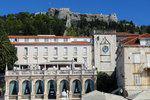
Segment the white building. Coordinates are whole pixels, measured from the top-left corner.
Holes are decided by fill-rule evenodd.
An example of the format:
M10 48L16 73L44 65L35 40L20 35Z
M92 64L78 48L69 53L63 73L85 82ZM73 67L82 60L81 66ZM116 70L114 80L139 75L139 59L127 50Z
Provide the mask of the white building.
M116 53L115 55L116 47L116 35L114 34L104 34L102 35L94 35L94 38L90 37L83 37L63 36L9 36L11 43L14 44L17 49L18 62L17 60L16 64L40 64L49 62L54 61L63 61L70 60L74 59L76 62L83 63L88 67L86 68L92 68L92 66L93 66L97 67L98 71L104 71L109 73L114 71L115 65L115 61Z
M9 36L11 43L14 44L17 49L18 62L16 62L14 70L8 70L6 66L6 72L5 77L6 85L5 100L43 100L54 99L61 100L62 96L62 91L65 90L68 94L69 100L81 100L82 96L83 95L92 91L96 89L96 85L97 75L95 67L100 71L104 71L108 73L112 73L115 67L116 35L117 34L109 34L94 35L94 37L84 37L62 36Z

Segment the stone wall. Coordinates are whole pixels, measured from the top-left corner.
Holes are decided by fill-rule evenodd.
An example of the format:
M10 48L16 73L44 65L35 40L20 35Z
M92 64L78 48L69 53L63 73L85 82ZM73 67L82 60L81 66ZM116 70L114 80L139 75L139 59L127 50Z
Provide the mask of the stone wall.
M117 22L118 21L117 18L116 14L103 15L102 13L98 13L94 14L86 13L84 14L71 12L69 8L58 8L60 9L54 8L49 8L48 10L48 14L49 16L53 16L63 19L67 19L67 21L70 21L66 23L67 28L68 27L71 27L71 24L70 24L72 20L75 21L77 21L81 19L81 17L85 17L87 21L91 21L96 19L105 21L106 22L111 22L112 21Z

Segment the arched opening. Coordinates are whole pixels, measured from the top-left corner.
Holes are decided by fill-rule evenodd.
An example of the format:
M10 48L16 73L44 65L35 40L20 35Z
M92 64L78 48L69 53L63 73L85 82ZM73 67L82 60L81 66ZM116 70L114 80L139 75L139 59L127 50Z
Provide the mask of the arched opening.
M12 95L17 95L18 93L18 82L16 81L11 81L9 85L9 94Z
M43 94L44 92L44 85L43 81L39 80L37 82L36 80L35 87L35 93L38 94Z
M48 83L48 99L56 99L56 94L57 88L56 81L52 80L51 79Z
M94 90L94 85L92 80L88 79L85 81L85 93L88 93Z
M73 94L77 93L81 93L81 88L82 90L81 86L81 82L80 81L76 79L76 80L73 81L72 86L72 93L75 93Z
M60 83L60 93L62 93L62 91L68 92L66 91L69 90L69 84L67 80L62 80Z
M22 94L25 95L29 95L31 92L31 82L27 80L25 80L22 84Z

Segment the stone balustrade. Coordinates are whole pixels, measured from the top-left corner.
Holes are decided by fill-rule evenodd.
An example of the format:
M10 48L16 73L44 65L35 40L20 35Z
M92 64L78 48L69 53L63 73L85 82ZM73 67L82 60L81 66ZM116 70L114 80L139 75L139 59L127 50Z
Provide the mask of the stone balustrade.
M90 70L87 69L85 70L14 70L16 71L13 70L9 71L11 70L6 71L6 76L30 76L45 75L89 75L96 74L96 70L88 69Z

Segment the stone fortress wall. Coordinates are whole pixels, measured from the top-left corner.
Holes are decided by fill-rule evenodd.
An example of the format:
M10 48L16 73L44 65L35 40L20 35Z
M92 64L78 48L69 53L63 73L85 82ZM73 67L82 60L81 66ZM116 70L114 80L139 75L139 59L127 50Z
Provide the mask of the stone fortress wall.
M102 13L94 13L96 14L88 13L83 14L79 13L75 13L70 11L70 8L49 8L48 11L48 15L51 16L55 16L62 19L67 19L66 27L67 25L67 27L71 27L71 21L76 21L81 20L81 16L85 17L87 21L91 21L96 19L105 21L106 22L114 22L112 21L116 22L118 21L117 18L116 14L103 15Z

